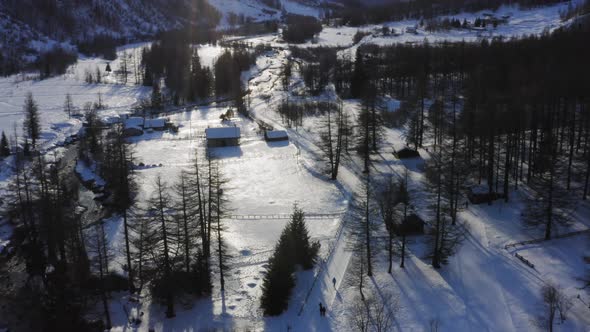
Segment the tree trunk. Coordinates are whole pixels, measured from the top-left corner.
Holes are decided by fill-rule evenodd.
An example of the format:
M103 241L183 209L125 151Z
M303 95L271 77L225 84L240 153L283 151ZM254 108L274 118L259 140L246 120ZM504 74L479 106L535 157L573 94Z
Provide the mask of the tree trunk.
M217 174L216 181L216 197L217 201L216 208L217 230L218 250L218 254L220 277L220 290L225 291L224 269L223 262L223 253L221 231L221 206L220 208L221 201L220 197L221 195L219 179L219 174Z
M436 220L435 237L435 241L433 253L432 264L434 268L440 268L439 246L440 244L439 242L441 229L440 225L441 213L441 207L440 209L441 201L441 184L440 163L438 169L437 192Z
M169 255L167 230L166 225L164 213L164 204L162 194L162 188L159 184L159 207L161 227L164 249L164 259L165 279L166 284L171 282L171 267ZM174 301L172 292L168 289L166 299L166 317L169 318L175 317L174 306Z
M406 235L404 230L402 233L402 242L401 255L401 259L400 268L404 268L405 266L405 255L406 239ZM403 221L405 222L405 221L407 217L407 204L404 204L404 217Z
M133 281L133 271L131 263L131 256L129 238L127 214L127 209L124 209L123 212L124 230L125 242L126 252L126 256L128 268L128 285L130 293L133 294L135 291L135 287Z
M370 230L370 218L369 214L370 210L369 211L370 197L370 181L367 175L366 192L365 219L365 232L366 240L367 262L367 274L369 277L372 276L371 251Z

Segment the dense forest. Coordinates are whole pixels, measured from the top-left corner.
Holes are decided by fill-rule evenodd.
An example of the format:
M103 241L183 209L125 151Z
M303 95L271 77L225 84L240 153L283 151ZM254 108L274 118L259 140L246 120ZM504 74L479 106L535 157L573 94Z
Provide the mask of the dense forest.
M590 48L585 41L589 33L588 26L580 24L572 28L545 35L505 41L499 39L483 40L479 43L451 43L387 46L365 45L359 48L354 59L343 58L336 62L321 60L330 58L328 49L317 56L318 66L328 66L326 70L306 71L308 86L312 88L319 82L333 82L339 94L347 98L362 98L364 107L359 119L359 151L365 158L365 171L369 170L369 154L379 149L379 126L401 124L407 128L406 142L411 148L426 147L436 156L433 162L433 183L443 187L443 197L450 205L445 211L454 222L460 193L476 184L486 185L490 204L498 196L508 201L510 189L524 182L535 190L526 213L526 221L544 228L546 238L551 238L555 223L565 223L574 197L588 199L590 171L590 132L589 99L585 96L590 86L590 67L583 62L590 54ZM394 96L404 101L399 116L386 118L379 110L379 96Z
M49 0L37 1L30 0L24 1L6 0L0 6L0 27L3 19L8 21L7 31L0 38L0 43L7 45L0 53L0 75L9 75L24 69L38 69L44 76L58 74L63 74L65 67L77 59L77 51L89 55L103 56L108 59L113 59L115 47L128 42L152 38L162 32L184 27L206 32L219 24L222 15L205 0L145 1L128 0L110 1L81 1L75 0L59 1ZM47 43L48 47L37 50L30 48L33 41ZM25 55L38 59L36 62L25 61ZM57 53L65 56L56 57Z
M341 19L343 24L348 24L354 26L369 24L381 23L389 21L413 18L419 19L420 18L427 19L442 15L447 15L454 14L464 11L495 10L501 5L512 4L514 1L506 0L493 0L477 1L463 0L459 1L453 0L445 0L433 2L428 0L404 1L392 1L371 6L366 5L361 1L353 0L345 1L346 6L335 9L333 16ZM547 5L562 2L562 0L527 0L518 2L520 6L527 7Z

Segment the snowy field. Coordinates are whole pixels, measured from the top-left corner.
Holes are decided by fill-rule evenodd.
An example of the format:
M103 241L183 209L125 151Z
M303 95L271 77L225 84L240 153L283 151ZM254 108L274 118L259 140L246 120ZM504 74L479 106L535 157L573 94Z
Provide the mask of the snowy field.
M351 196L362 181L361 162L354 154L345 158L337 181L329 181L319 170L323 165L318 146L318 117L308 116L300 128L285 128L276 108L289 93L282 90L279 74L290 53L275 35L246 39L255 43L269 43L277 49L258 58L256 64L241 77L250 92L250 107L253 116L289 133L290 141L266 143L254 121L238 116L231 120L242 131L241 146L207 149L204 142L204 129L223 125L219 117L229 109L226 105L210 105L167 115L171 123L179 126L179 133L153 132L130 139L137 162L147 165L136 170L140 201L150 196L156 176L161 175L168 184L173 184L181 170L191 168L196 153L202 162L208 152L215 158L228 181L227 192L232 217L227 219L225 235L232 257L226 292L220 293L216 278L212 299L180 299L175 319L164 319L163 308L145 297L140 304L130 303L124 294L113 294L111 306L114 331L147 330L166 331L241 330L298 331L354 331L348 320L351 305L358 293L347 273L351 257L347 242L346 217ZM574 300L569 320L555 327L560 331L589 331L590 319L587 304L590 298L579 289L579 279L585 272L581 257L588 254L588 235L505 249L507 244L540 237L537 232L524 228L520 221L523 193L514 191L512 203L497 202L492 206L471 206L458 216L468 230L467 240L444 269L434 270L424 255L426 246L422 237L410 238L405 270L396 261L392 275L386 273L387 261L378 260L374 277L367 282L367 290L380 300L398 298L400 306L394 326L399 331L429 331L431 322L437 321L441 331L533 331L535 318L542 312L540 290L546 283L559 280L559 286ZM14 124L21 129L23 96L31 90L42 113L44 149L48 149L80 129L79 119L68 119L62 108L66 93L70 93L77 107L95 101L100 92L107 107L102 116L125 114L141 99L149 95L149 88L133 85L133 74L127 84L120 84L117 78L107 75L103 84L84 83L84 72L107 65L103 59L83 58L64 75L41 81L25 79L18 75L0 79L0 129L12 133ZM298 272L297 283L287 312L277 318L264 318L259 308L262 278L267 261L295 203L311 216L307 221L312 239L321 242L321 261L313 271ZM509 23L488 33L509 37L541 33L545 28L554 29L560 25L558 12L564 4L522 12L514 7L502 7L497 15L511 15ZM423 161L402 162L393 157L392 149L404 146L403 132L388 128L382 153L372 157L377 176L399 175L408 170L410 187L419 192L424 190ZM474 41L480 38L477 32L453 30L442 34L417 33L391 37L368 36L361 42L382 44L430 40ZM122 272L124 245L121 218L116 216L106 222L109 243L117 257L110 263L113 270ZM344 46L353 51L352 38L357 28L327 28L319 36L317 45ZM202 64L210 66L223 50L219 46L199 46ZM575 222L567 231L589 229L588 206L583 204ZM140 327L129 326L123 309L144 313ZM426 219L428 204L424 196L417 193L416 211ZM344 111L356 115L360 107L358 100L344 100ZM235 1L214 0L213 4L229 13ZM415 25L415 20L386 24L396 30ZM295 69L290 91L301 89L301 77ZM119 48L119 54L137 52L146 44ZM318 301L328 306L328 316L320 319L317 309ZM334 92L328 91L314 100L335 100ZM515 257L516 252L535 264L534 270ZM245 1L239 8L244 11L260 12L260 7L250 9ZM480 13L453 16L473 20ZM396 100L388 100L392 110L400 106ZM340 215L335 217L311 218L318 214ZM113 61L110 66L116 71L121 61ZM0 223L0 239L7 230ZM361 29L371 31L381 27L369 26ZM422 157L428 159L428 151L420 150ZM296 10L299 3L286 2Z
M251 18L257 21L261 21L277 19L282 15L281 11L274 8L267 7L259 1L247 0L210 0L209 3L219 10L223 15L222 26L229 26L228 19L228 15L231 13L238 15L243 15ZM286 12L294 14L311 16L316 17L320 17L320 9L311 5L305 5L300 2L291 0L282 0L280 1ZM310 1L312 5L313 0Z
M323 46L348 48L353 56L358 45L354 45L353 38L357 31L369 33L359 44L364 44L368 43L382 45L387 45L399 43L422 43L426 40L431 43L446 41L455 42L473 42L486 38L501 37L505 38L520 37L533 34L538 35L546 31L550 32L569 23L561 21L559 13L567 9L567 2L555 5L535 8L528 10L521 9L517 6L502 6L496 11L485 10L473 13L462 13L447 17L451 19L459 19L462 23L464 19L473 23L476 18L482 18L484 13L492 13L495 17L509 16L507 23L501 24L496 28L489 26L485 30L452 29L448 31L434 32L428 32L418 28L417 33L409 33L405 30L410 27L414 27L419 24L419 20L407 20L390 22L379 25L370 25L358 27L325 27L315 40L295 46L308 47L314 47ZM267 43L276 47L283 47L287 45L275 34L245 39L254 43ZM384 37L381 32L384 26L394 30L398 35L391 34Z
M128 66L130 73L127 84L121 84L120 79L113 73L119 69L121 56L125 53L129 55L133 53L138 55L134 58L139 60L139 52L147 43L119 47L118 52L119 59L111 62L103 59L81 57L76 64L70 66L65 74L43 80L36 79L36 75L30 74L19 74L0 78L0 131L5 131L7 135L13 136L15 126L20 135L22 131L23 106L26 95L31 92L37 104L41 115L42 131L41 144L46 149L63 140L70 135L78 132L81 127L81 121L77 119L69 119L63 108L66 94L70 94L76 108L81 109L85 103L97 101L100 93L107 108L100 113L104 116L126 113L142 98L146 97L151 90L145 87L133 84L136 67L130 62ZM94 75L97 68L103 72L103 83L89 84L85 82L85 75L88 70ZM110 74L104 72L108 62L113 70Z

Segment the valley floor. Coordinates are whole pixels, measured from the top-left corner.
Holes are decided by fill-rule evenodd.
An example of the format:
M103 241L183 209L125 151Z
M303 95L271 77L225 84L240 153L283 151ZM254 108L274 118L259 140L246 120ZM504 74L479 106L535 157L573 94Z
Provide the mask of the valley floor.
M301 77L295 72L289 91L282 91L279 75L290 54L274 35L245 39L254 43L270 43L275 48L258 59L256 65L242 76L248 87L252 117L287 131L291 140L284 142L266 142L253 120L238 115L231 121L242 129L240 146L208 149L203 138L205 128L221 125L220 117L230 106L223 104L187 108L167 115L168 120L179 127L179 132L152 132L130 139L137 161L147 165L136 170L140 201L152 194L154 179L160 174L171 185L182 170L190 168L196 154L201 158L210 153L219 164L228 182L227 196L231 210L225 234L232 257L226 292L219 292L218 280L213 280L214 290L211 298L199 300L188 298L178 300L176 319L165 319L163 307L144 295L139 303L131 302L126 294L112 294L110 306L115 331L148 330L164 331L241 330L300 331L356 331L349 319L358 293L351 270L350 227L356 220L351 217L351 199L362 183L362 161L352 151L344 160L338 180L330 181L321 170L324 165L318 145L318 117L308 116L300 128L285 128L276 108L285 97L302 89ZM589 232L540 243L505 248L509 244L543 237L538 230L526 229L520 221L526 192L522 189L511 191L511 202L496 201L493 205L470 205L460 212L459 221L467 231L466 239L456 255L441 270L434 269L426 257L427 246L422 236L410 238L405 269L400 268L397 258L392 273L388 275L385 245L379 248L373 276L367 280L366 291L375 301L385 301L395 316L393 329L401 331L429 331L434 324L442 331L526 331L535 329L543 310L540 289L546 283L556 283L574 304L566 321L555 326L558 331L587 331L590 324L590 297L579 280L587 273L583 255L590 255ZM99 91L109 107L100 115L105 118L126 113L150 92L144 87L118 83L115 78L105 78L109 84L87 84L83 82L84 70L107 64L102 59L82 59L66 75L42 81L19 81L17 76L0 80L0 129L10 133L22 120L21 105L26 91L32 91L42 110L44 151L61 153L60 142L81 128L80 119L69 119L61 110L66 93L70 93L77 104L95 101ZM308 214L307 223L312 239L321 243L319 263L312 271L299 271L288 311L279 317L265 318L259 306L263 274L270 255L295 203ZM402 148L406 143L401 129L387 129L380 153L372 156L372 171L376 177L399 176L408 170L410 187L416 194L414 205L418 214L428 221L428 198L425 193L423 164L429 157L428 150L420 150L420 160L401 161L393 156L393 148ZM526 17L515 9L502 9L501 13L513 12L514 29L496 32L508 36L539 32L557 27L558 7L553 6ZM111 263L111 270L123 272L124 254L122 219L116 215L107 221L108 240L116 257ZM329 29L320 34L319 45L337 43L353 53L351 28ZM562 232L590 230L590 206L580 202L574 223ZM458 33L451 35L427 35L436 40L478 40L479 35ZM343 100L345 111L354 116L361 107L358 100ZM393 38L368 36L363 42L389 43ZM12 174L3 168L0 179L3 191ZM220 52L217 47L209 46L205 50L210 62ZM328 317L321 318L317 309L319 301L328 307ZM142 323L137 326L128 323L128 316L141 316ZM336 96L328 91L315 100L336 100ZM423 36L401 37L400 42L424 40ZM526 265L514 255L519 254L533 263L534 269ZM389 25L401 28L416 22L402 22ZM138 50L142 45L133 45L124 50L131 52Z

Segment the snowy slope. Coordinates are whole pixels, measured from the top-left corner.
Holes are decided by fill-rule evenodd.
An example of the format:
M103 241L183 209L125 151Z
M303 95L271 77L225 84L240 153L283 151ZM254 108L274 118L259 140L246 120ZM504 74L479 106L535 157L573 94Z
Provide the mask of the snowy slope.
M19 134L22 128L23 114L22 106L27 93L31 92L39 107L41 119L41 148L45 150L50 149L57 143L63 142L66 137L77 132L81 127L81 120L74 118L68 119L67 114L62 110L66 94L71 94L76 109L81 110L85 103L97 101L100 92L106 108L100 112L103 117L129 112L132 106L149 93L150 89L139 85L134 85L131 78L126 86L120 83L114 74L103 74L103 83L96 84L86 84L84 77L86 70L94 73L97 68L104 72L106 64L110 63L115 72L119 67L119 60L110 62L100 58L80 58L77 63L69 67L67 72L63 75L39 81L35 75L21 74L0 78L0 131L4 131L9 136L13 136L15 127ZM120 47L117 52L119 56L136 52L139 52L146 43Z
M0 2L0 72L12 73L25 67L36 60L39 54L57 44L69 50L75 45L93 42L97 36L108 36L120 42L143 40L155 36L158 32L175 29L191 25L200 25L214 26L218 24L221 14L208 4L207 0L104 0L82 1L73 0L51 1L41 1L27 0L19 1L9 0Z
M273 8L267 6L259 0L209 0L210 4L219 10L223 14L225 19L230 14L243 15L251 18L257 21L260 21L280 18L282 14L281 9ZM319 17L321 12L320 5L321 2L315 0L309 1L285 0L281 0L281 5L286 13Z

